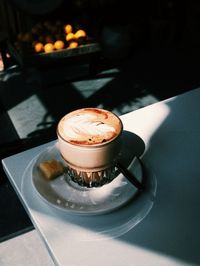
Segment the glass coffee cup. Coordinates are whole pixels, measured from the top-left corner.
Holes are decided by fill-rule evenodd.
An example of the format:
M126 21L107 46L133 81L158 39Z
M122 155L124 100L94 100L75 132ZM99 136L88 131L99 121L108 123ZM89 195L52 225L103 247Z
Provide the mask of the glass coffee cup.
M123 125L121 120L117 115L110 111L98 108L82 108L71 112L62 117L58 123L57 127L58 147L61 155L67 166L67 173L74 182L84 187L98 187L111 182L117 175L118 171L116 165L121 149L121 137L123 129Z

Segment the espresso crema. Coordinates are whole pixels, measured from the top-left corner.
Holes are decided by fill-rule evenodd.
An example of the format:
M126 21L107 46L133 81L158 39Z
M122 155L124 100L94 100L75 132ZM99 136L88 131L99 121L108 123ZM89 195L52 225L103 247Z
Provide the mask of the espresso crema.
M97 108L82 108L84 109L79 109L72 112L66 115L62 118L58 124L58 134L65 140L73 144L86 145L94 145L106 142L111 140L118 136L122 130L122 123L120 119L113 113L109 111Z

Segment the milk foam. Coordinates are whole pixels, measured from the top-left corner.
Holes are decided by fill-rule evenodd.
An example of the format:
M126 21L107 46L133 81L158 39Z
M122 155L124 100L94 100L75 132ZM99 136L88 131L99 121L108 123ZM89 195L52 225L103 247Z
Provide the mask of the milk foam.
M92 136L109 134L109 132L115 132L115 128L109 125L105 124L100 121L95 121L96 116L92 114L80 114L80 115L72 117L67 120L64 125L64 129L65 133L69 138L78 139L82 138L84 136Z
M59 130L62 136L67 140L73 143L86 144L97 144L111 139L118 134L117 130L115 126L111 124L103 112L99 114L92 111L87 111L85 108L86 111L76 113L71 116L67 116L62 119L62 123L60 123ZM118 121L116 117L114 118ZM111 118L111 116L108 117Z

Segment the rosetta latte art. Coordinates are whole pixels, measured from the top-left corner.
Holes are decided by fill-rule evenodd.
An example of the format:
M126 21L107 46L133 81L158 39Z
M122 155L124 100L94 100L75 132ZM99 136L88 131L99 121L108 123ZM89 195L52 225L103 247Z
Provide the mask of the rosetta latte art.
M98 121L96 116L95 115L86 113L87 114L80 114L76 116L70 118L65 122L64 126L64 130L69 138L75 140L82 140L93 141L93 138L97 138L98 137L102 139L102 141L105 140L112 138L115 133L115 128L110 125L106 124L102 121Z
M115 139L121 132L122 128L122 124L120 119L113 113L109 111L97 108L83 108L71 112L65 115L59 122L57 131L59 135L66 141L73 144L82 145L94 145L103 143Z

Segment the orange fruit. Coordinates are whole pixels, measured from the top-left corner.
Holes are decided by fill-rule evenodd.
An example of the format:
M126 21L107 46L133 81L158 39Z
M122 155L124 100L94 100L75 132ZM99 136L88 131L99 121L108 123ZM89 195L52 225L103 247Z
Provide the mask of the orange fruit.
M71 33L72 33L73 29L71 25L69 24L68 24L64 26L64 30L66 34Z
M82 37L86 37L86 32L83 30L82 29L78 30L75 34L75 38L77 39Z
M57 50L63 49L65 45L63 41L61 40L57 40L54 44L54 48Z
M66 36L66 41L69 41L74 39L74 34L72 33L68 33Z
M34 46L35 53L36 51L38 53L43 51L44 49L44 47L42 43L41 42L37 42Z
M52 52L54 49L54 45L52 43L48 43L44 45L44 50L47 54L47 52Z
M78 43L74 41L69 44L69 48L74 48L78 47Z

